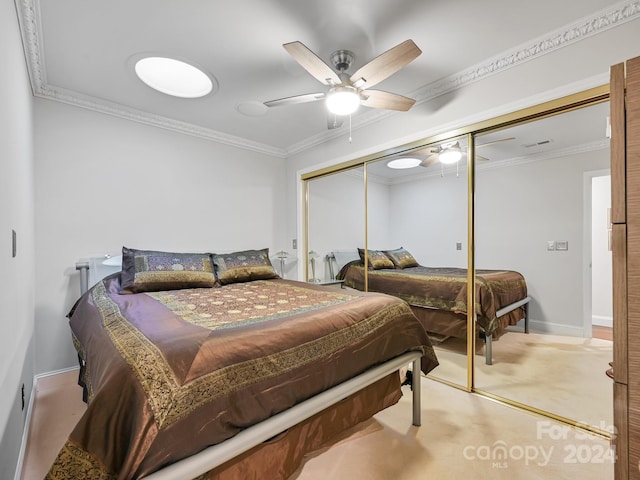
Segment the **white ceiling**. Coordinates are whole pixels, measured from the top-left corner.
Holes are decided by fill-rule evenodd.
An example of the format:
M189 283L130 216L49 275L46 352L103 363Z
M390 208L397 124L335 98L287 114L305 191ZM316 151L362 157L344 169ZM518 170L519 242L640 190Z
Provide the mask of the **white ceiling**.
M272 108L260 116L243 115L242 108L251 110L266 101L299 94L327 91L324 87L293 60L282 47L285 42L300 41L328 63L333 51L345 48L356 53L352 72L383 52L410 37L423 52L420 57L375 88L417 98L418 104L492 71L499 70L633 18L638 18L638 11L623 8L631 2L613 3L609 0L537 0L533 2L506 0L394 0L240 0L229 2L210 0L112 0L108 2L91 0L16 0L34 93L41 96L283 157L344 132L328 129L324 103L318 102ZM218 90L200 99L178 99L150 89L134 75L132 61L141 55L149 53L182 59L198 65L217 79ZM354 125L372 121L393 113L362 108L353 117Z

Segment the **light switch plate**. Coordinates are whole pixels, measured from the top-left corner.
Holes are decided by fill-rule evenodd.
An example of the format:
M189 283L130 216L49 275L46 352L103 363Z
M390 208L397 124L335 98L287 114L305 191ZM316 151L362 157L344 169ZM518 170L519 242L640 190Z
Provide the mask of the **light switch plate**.
M552 251L556 250L556 242L554 241L547 241L547 249L548 251Z

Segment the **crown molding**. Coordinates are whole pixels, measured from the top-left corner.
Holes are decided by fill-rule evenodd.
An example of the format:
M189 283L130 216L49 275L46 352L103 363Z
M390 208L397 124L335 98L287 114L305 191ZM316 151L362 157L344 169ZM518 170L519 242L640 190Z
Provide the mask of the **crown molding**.
M85 96L48 85L42 54L44 48L40 17L40 0L16 0L19 22L33 95L54 100L165 129L268 155L285 158L347 134L346 129L338 129L320 133L283 149L231 135L211 129L129 108L103 99ZM418 105L510 68L640 17L640 0L619 3L482 62L462 71L426 85L409 94L415 98ZM352 119L351 131L355 131L398 113L382 110L373 110Z
M200 138L222 144L236 147L262 154L286 159L286 150L249 140L242 137L235 136L189 123L145 112L102 99L98 99L59 88L44 86L39 93L34 93L36 96L53 100L140 123Z

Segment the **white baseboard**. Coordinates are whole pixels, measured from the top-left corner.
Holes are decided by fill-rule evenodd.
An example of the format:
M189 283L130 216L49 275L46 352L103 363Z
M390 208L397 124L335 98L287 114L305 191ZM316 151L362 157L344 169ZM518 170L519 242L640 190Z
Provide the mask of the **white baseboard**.
M613 328L613 318L609 316L601 316L593 315L592 318L592 324L595 325Z
M29 432L37 388L37 384L39 379L72 371L79 370L79 366L75 366L50 372L47 372L35 375L34 378L28 404L20 449L18 459L14 476L14 480L21 480L24 458L26 454L26 450Z
M31 419L35 400L35 396L37 380L35 376L32 385L32 389L27 408L26 415L20 448L18 459L14 476L14 480L21 480L22 473L25 454L26 454L26 450Z
M578 337L584 337L585 333L583 327L573 326L531 319L529 321L529 327L531 332L558 335Z
M74 367L69 367L62 369L49 372L46 372L35 375L34 379L46 378L47 377L70 372L75 370L79 370L79 366L72 366Z

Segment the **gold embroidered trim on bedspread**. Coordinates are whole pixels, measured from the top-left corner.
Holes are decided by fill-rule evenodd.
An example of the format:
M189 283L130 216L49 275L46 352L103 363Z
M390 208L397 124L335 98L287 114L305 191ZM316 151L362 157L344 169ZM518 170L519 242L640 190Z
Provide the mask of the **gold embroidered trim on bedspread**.
M105 467L90 454L70 441L67 441L58 456L51 469L45 478L48 480L69 479L69 472L73 472L77 479L106 480L112 480L118 477L115 475L111 475L105 471Z
M253 383L285 373L313 362L373 333L395 319L398 315L410 313L409 307L404 303L395 303L388 305L371 316L346 328L284 351L229 366L206 374L184 385L178 383L161 352L136 328L125 319L115 302L110 299L101 283L93 291L94 303L101 312L104 327L122 357L131 367L145 392L154 415L154 420L159 429L164 428L206 403Z

